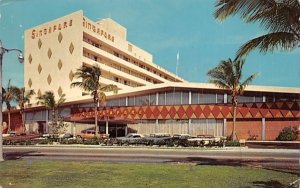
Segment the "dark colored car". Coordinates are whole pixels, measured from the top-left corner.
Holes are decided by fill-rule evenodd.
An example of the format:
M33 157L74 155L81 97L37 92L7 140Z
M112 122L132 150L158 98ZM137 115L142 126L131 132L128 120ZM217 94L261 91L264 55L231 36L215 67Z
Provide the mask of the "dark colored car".
M186 147L190 144L188 144L188 139L192 138L191 135L187 134L174 134L172 138L172 145L177 147L180 146Z
M166 133L153 133L148 136L144 138L144 141L146 145L151 145L149 146L156 145L160 145L158 146L165 145L170 145L170 144L172 140L172 138L170 134Z

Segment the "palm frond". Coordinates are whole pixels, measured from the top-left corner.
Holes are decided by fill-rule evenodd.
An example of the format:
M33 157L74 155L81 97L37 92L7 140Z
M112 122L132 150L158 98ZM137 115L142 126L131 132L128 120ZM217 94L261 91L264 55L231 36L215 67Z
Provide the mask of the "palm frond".
M276 4L275 0L218 0L215 4L216 10L214 13L215 18L219 19L220 20L224 20L230 16L237 15L235 14L240 13L241 19L246 19L250 16L248 15L253 15L266 9L268 9L271 7L276 6Z
M252 75L247 78L240 84L239 93L241 93L241 95L246 87L247 86L257 77L257 73L253 73Z
M242 46L240 48L237 53L237 58L241 58L245 56L251 51L257 48L261 51L259 52L265 53L268 51L274 51L275 49L290 50L294 49L295 48L300 44L300 40L296 40L296 36L290 33L282 32L278 32L276 33L272 33L261 36L253 39L249 41Z
M249 77L243 82L241 83L242 74L243 68L243 66L245 62L243 59L235 59L233 62L230 58L226 61L222 61L214 68L208 71L207 75L209 76L209 81L210 83L214 83L217 87L229 90L230 94L234 96L241 94L247 85L256 77L256 73L253 74Z
M116 94L118 91L118 87L116 85L110 84L108 85L107 85L103 87L102 87L98 90L104 92L108 92L112 91Z
M63 104L66 100L65 96L67 95L63 94L62 94L59 99L55 104L55 107L58 107Z
M245 21L248 23L251 22L260 22L260 25L270 32L288 32L290 33L297 32L293 34L299 35L300 29L299 19L300 15L300 4L294 2L297 2L294 0L295 1L288 0L290 1L277 2L276 5L269 8L256 13L256 14L249 15Z

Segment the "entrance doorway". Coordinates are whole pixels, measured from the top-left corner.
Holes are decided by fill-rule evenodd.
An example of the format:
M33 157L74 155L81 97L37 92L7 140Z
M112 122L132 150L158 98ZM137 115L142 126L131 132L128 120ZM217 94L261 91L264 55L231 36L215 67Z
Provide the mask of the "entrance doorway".
M126 132L127 125L125 124L119 124L109 123L108 128L108 133L110 138L123 137L125 136ZM100 126L100 134L105 134L106 130L106 125L101 123Z

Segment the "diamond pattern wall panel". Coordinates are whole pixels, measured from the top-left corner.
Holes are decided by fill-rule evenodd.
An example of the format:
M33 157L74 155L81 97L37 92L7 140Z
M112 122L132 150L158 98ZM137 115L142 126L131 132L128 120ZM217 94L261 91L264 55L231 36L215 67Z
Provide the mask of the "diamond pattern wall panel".
M74 50L74 46L72 42L69 47L69 52L72 54Z
M40 74L42 70L42 66L39 64L37 69L39 74Z
M74 74L72 70L71 70L69 74L69 78L71 82L72 81L74 77Z
M61 69L63 65L62 61L61 60L60 58L57 65L59 70L61 70Z
M58 95L61 96L62 96L63 92L62 87L61 89L61 85L58 89Z
M47 54L49 59L52 57L52 52L50 48L49 47Z
M40 38L38 41L38 47L40 50L42 46L42 42Z
M60 44L63 38L63 36L61 32L59 32L58 39L58 40Z
M29 54L28 60L30 64L31 64L31 63L33 59L31 54Z
M213 118L215 119L232 118L233 109L231 105L227 104L211 104L207 105L185 105L163 106L124 107L118 108L105 108L102 110L98 111L99 118L105 114L110 114L110 116L117 116L109 118L116 118L121 119L123 118L136 120L141 119L192 119ZM237 108L237 118L243 118L247 119L256 118L300 118L300 102L287 103L255 103L240 105ZM81 110L71 110L78 113L73 113L71 118L80 119L89 118L93 116L84 113L80 113Z
M47 83L50 85L52 81L52 78L50 74L49 74L47 78Z

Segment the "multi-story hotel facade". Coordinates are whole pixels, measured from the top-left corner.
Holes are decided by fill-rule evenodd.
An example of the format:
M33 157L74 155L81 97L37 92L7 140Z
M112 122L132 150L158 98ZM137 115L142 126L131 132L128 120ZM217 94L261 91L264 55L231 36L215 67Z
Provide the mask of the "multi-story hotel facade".
M59 110L68 124L68 131L76 135L82 130L92 128L94 124L94 118L97 114L100 127L100 133L108 134L112 137L125 135L130 132L136 132L144 134L163 132L172 134L181 133L187 133L192 135L207 134L217 136L227 136L231 134L232 128L232 113L231 98L228 91L218 88L212 84L204 83L191 83L153 63L152 55L126 40L127 29L111 19L105 19L95 22L84 16L82 10L29 29L25 33L25 50L24 85L27 90L34 89L38 96L47 91L53 91L57 98L66 93L66 102ZM300 88L273 87L267 86L249 86L239 100L237 116L237 135L241 139L274 140L280 131L285 127L295 126L300 127L299 118ZM92 98L79 88L71 88L70 83L81 80L74 77L75 70L83 66L92 66L96 64L100 66L102 74L100 80L103 86L110 84L116 85L119 89L117 94L107 93L107 99L105 105L101 106L95 115ZM26 110L26 126L28 131L39 132L47 132L49 118L48 111L43 107L37 105L35 97L31 100L31 104ZM17 117L16 122L21 119Z

